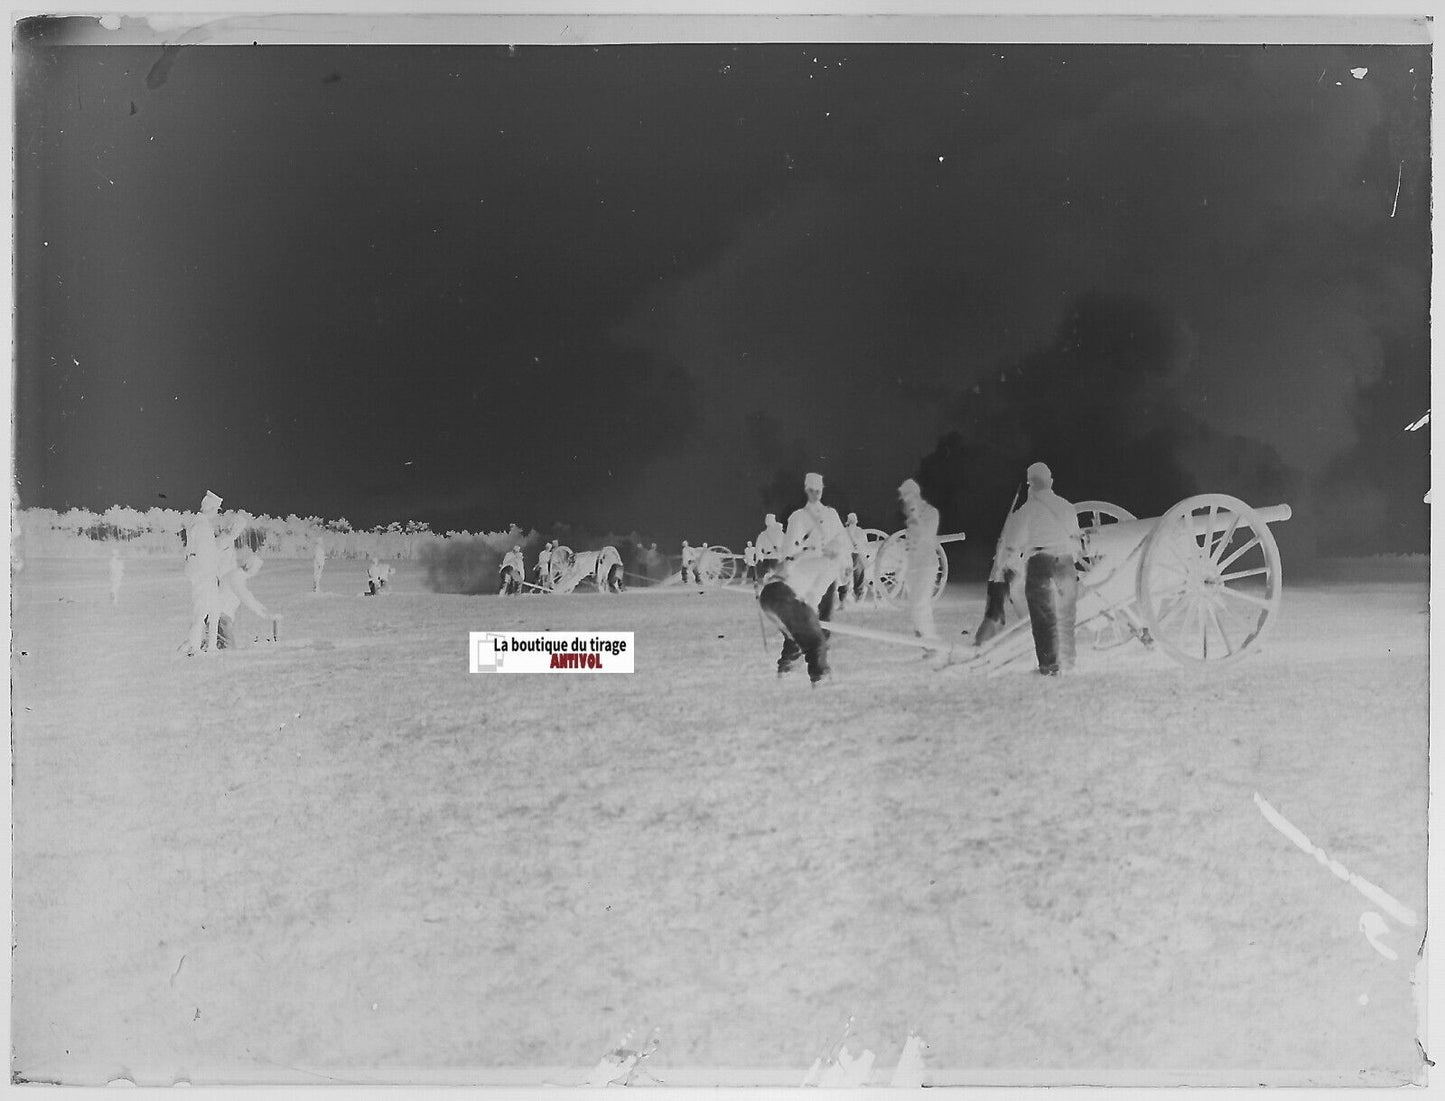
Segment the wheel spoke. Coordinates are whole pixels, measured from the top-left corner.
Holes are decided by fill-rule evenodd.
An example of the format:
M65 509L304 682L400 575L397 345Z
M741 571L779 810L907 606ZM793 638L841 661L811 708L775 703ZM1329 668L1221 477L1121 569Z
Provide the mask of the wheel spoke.
M1219 563L1219 570L1225 570L1244 554L1253 548L1261 544L1260 538L1256 532L1249 541L1235 551L1226 559Z
M1236 580L1253 576L1268 575L1270 571L1268 565L1250 569L1243 570L1228 574L1222 574L1219 579L1222 582Z
M1214 524L1217 514L1218 505L1211 502L1202 535L1196 532L1200 546L1208 551L1213 545Z
M1223 586L1220 590L1222 595L1226 595L1266 610L1271 609L1273 601L1259 597Z
M1230 605L1221 599L1215 602L1214 607L1228 616L1232 622L1243 627L1246 632L1253 632L1257 626L1258 616L1253 619L1243 616L1243 610Z
M1198 619L1202 626L1202 616L1198 616L1198 609L1195 601L1190 600L1186 602L1187 611L1183 621L1182 641L1187 646L1193 635L1190 625L1192 620Z
M1234 650L1230 643L1229 637L1221 624L1213 606L1209 607L1209 616L1225 647L1227 655L1233 655Z
M1173 567L1176 573L1182 576L1189 576L1193 558L1193 549L1187 553L1184 548L1184 540L1172 540L1167 541L1167 549L1179 565ZM1170 563L1161 560L1158 564L1161 569L1171 569Z
M1187 583L1180 583L1169 589L1157 594L1156 603L1161 610L1161 614L1160 618L1162 619L1162 610L1166 601L1172 598L1181 598L1187 593L1188 589Z
M1181 607L1187 607L1188 603L1184 596L1183 589L1176 595L1180 598L1173 601L1166 610L1163 605L1163 599L1159 603L1160 611L1155 620L1156 626L1162 628L1167 620Z
M1241 520L1240 514L1235 513L1227 530L1216 544L1211 559L1217 562L1219 556L1230 543Z

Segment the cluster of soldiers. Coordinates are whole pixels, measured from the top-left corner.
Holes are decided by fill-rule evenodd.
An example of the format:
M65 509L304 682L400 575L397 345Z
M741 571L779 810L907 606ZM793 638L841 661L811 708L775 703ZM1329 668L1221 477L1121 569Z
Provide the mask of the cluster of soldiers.
M535 567L536 587L544 589L550 588L567 568L573 558L571 550L558 542L548 541L540 553ZM520 593L526 582L527 571L521 545L517 543L504 555L499 567L498 595L513 595Z
M803 660L814 685L827 676L828 624L838 602L850 595L859 600L865 581L866 535L858 529L856 513L843 524L836 510L823 504L823 476L809 472L803 481L807 502L789 516L786 529L769 513L763 530L743 553L749 578L761 584L758 597L763 613L779 627L785 640L776 666L781 677ZM1073 667L1081 535L1074 506L1053 492L1053 474L1044 463L1034 463L1027 469L1028 499L1009 515L1001 534L988 586L984 621L975 635L975 645L982 645L1001 630L1011 591L1022 580L1040 674L1055 676ZM948 649L937 633L932 606L939 531L939 511L923 497L919 484L910 477L897 488L908 528L905 590L915 637L938 643L929 653ZM839 579L851 576L851 586Z
M270 618L274 622L283 617L269 611L249 593L248 582L261 569L262 559L248 549L244 562L238 562L238 543L251 517L243 511L236 512L229 525L218 532L219 510L223 498L207 490L198 515L184 531L185 555L185 573L191 587L192 600L190 629L183 648L186 655L209 654L238 645L234 625L236 612L243 605L263 619Z
M762 584L757 597L762 611L783 633L783 646L777 662L778 675L785 675L803 661L814 686L829 674L827 624L840 600L860 599L864 590L866 534L859 528L856 514L850 513L846 524L835 509L823 503L824 483L822 475L812 471L804 477L805 503L790 514L786 528L770 513L753 547L756 560L751 577ZM932 614L932 577L935 566L939 519L937 510L923 499L918 484L909 478L898 489L909 528L906 586L915 635L927 639L936 637Z
M540 552L535 566L536 588L549 591L579 562L579 555L560 542L548 541ZM582 552L583 569L591 568L597 571L599 585L612 592L621 592L623 587L623 568L615 548L607 547L598 552ZM526 584L526 569L521 544L516 544L504 555L499 567L498 595L516 595ZM587 555L596 555L596 561L588 560Z

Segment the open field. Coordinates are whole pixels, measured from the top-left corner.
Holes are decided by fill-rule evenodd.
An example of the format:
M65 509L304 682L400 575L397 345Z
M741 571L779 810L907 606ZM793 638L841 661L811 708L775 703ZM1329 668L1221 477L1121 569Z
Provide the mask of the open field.
M795 1084L854 1016L850 1049L871 1048L884 1081L910 1028L929 1040L930 1081L1393 1084L1422 1076L1412 979L1425 918L1428 662L1425 570L1285 584L1283 618L1265 645L1237 665L1200 676L1137 646L1081 654L1074 677L934 671L910 649L838 636L831 682L813 691L801 671L780 681L747 595L677 589L508 598L431 595L405 564L390 595L361 599L362 568L334 561L313 596L309 562L269 561L252 590L285 613L280 642L201 659L180 656L190 593L175 561L134 560L113 606L103 560L31 559L13 581L14 1070L20 1080L101 1081L576 1081L629 1030L661 1039L647 1066L659 1080ZM468 630L633 630L637 672L629 676L467 674ZM1358 931L1362 913L1381 909L1292 844L1260 813L1256 793L1333 858L1420 915L1413 929L1389 919L1389 961ZM983 587L960 585L944 594L938 621L956 631L979 622ZM898 611L845 612L839 621L898 629Z

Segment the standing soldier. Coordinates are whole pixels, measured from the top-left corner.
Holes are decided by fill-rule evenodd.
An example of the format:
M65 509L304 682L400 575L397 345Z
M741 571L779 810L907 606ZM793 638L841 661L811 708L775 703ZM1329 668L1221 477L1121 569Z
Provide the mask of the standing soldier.
M1027 471L1029 497L1006 525L1004 559L1025 558L1025 592L1040 674L1056 676L1073 668L1075 659L1076 606L1078 591L1076 564L1081 553L1081 534L1074 506L1053 492L1051 469L1041 462L1032 464Z
M745 567L745 578L750 584L757 581L757 566L759 559L758 549L750 539L746 544L743 554L743 559Z
M852 546L851 566L850 575L840 593L840 599L850 595L853 601L861 601L865 576L867 535L859 526L857 513L850 512L845 523L845 528Z
M765 517L765 526L756 539L759 562L770 560L781 561L785 557L783 548L784 532L774 513L768 513Z
M899 486L898 492L905 514L907 529L907 560L905 584L909 597L910 612L915 634L928 640L937 637L933 614L933 589L936 576L939 521L939 510L923 499L919 484L910 477Z
M547 540L539 554L536 566L538 585L543 589L547 589L549 585L551 555L554 543Z
M697 577L697 571L696 567L698 552L691 546L687 540L682 540L681 557L680 582L686 583L690 571L694 574L694 578L700 582L700 578Z
M555 588L563 575L572 566L573 556L572 549L558 542L552 548L548 564L548 588Z
M202 502L200 512L185 530L185 574L191 587L191 624L185 647L186 654L213 653L217 620L216 610L219 598L219 565L214 524L223 498L208 490Z
M313 557L313 592L319 593L322 574L326 559L323 539L318 536L316 540Z
M525 569L523 555L520 545L515 545L512 549L506 553L501 563L500 570L500 576L499 595L512 595L520 591Z

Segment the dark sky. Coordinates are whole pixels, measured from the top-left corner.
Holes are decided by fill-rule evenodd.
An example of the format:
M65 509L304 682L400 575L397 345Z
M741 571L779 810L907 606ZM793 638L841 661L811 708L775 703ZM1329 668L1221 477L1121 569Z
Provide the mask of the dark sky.
M1297 511L1347 489L1409 543L1427 523L1402 518L1428 485L1428 440L1401 430L1429 406L1429 48L1422 46L951 45L281 46L86 46L62 44L41 25L17 37L17 485L22 506L195 505L208 487L254 513L345 516L358 526L412 519L473 531L555 524L740 545L760 527L770 482L822 470L834 504L859 511L866 525L895 526L894 488L932 450L971 388L1049 347L1081 295L1119 296L1143 303L1181 334L1170 406L1220 434L1265 445L1296 475ZM1123 487L1093 484L1088 452L1053 459L1066 496L1117 500ZM1410 469L1369 471L1368 454L1403 455Z

